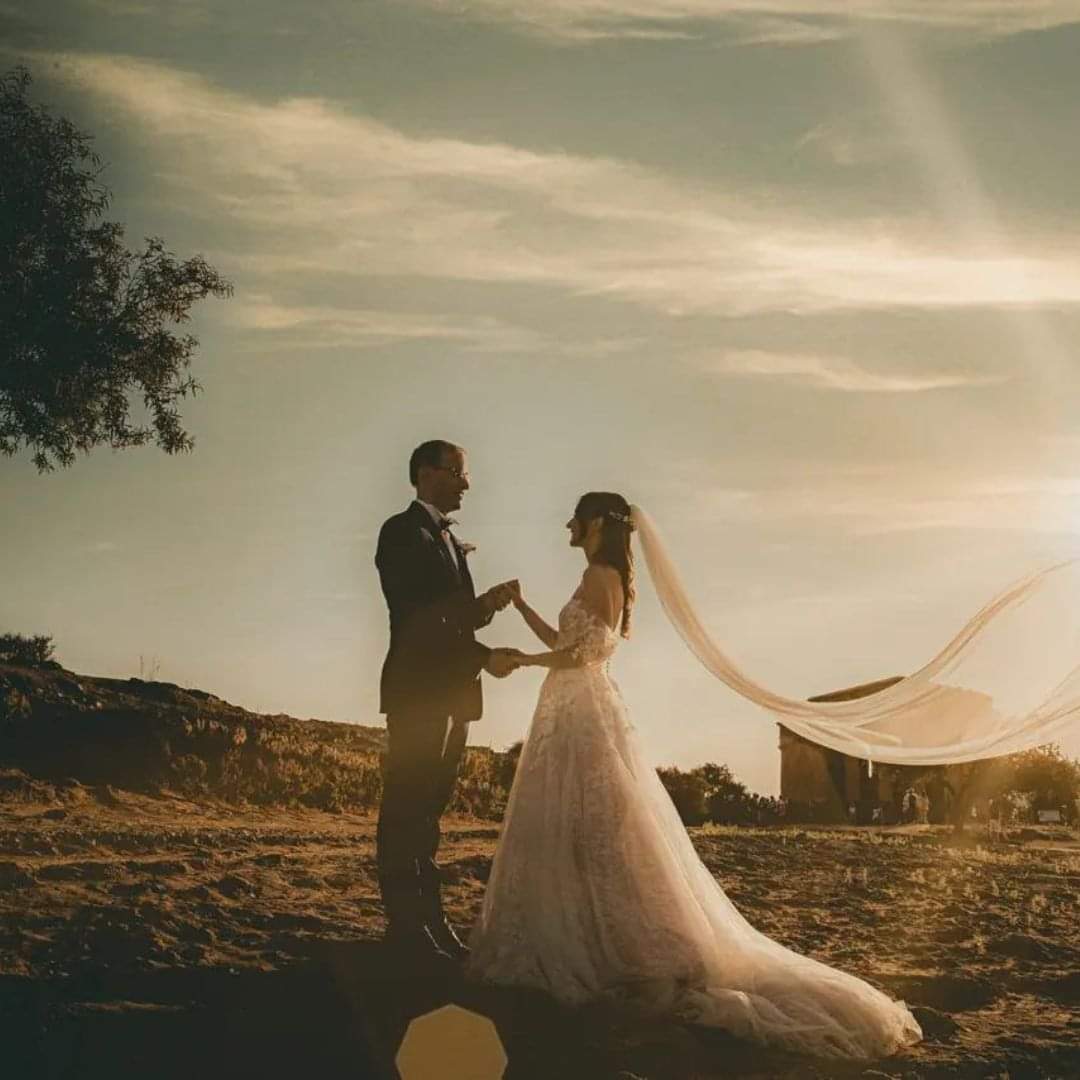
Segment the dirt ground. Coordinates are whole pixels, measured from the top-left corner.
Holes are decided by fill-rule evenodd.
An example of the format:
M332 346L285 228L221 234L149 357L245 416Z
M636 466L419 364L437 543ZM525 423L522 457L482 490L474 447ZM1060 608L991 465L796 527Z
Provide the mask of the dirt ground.
M378 943L383 924L374 874L374 821L369 817L209 805L109 791L106 799L75 787L59 801L29 792L0 802L0 1074L12 1077L393 1077L393 1056L411 1019L451 1001L493 1018L510 1056L506 1076L686 1080L719 1077L1080 1077L1080 840L1061 829L1017 830L1004 839L976 832L958 844L943 830L919 825L888 829L707 828L692 831L696 848L733 900L756 926L785 944L865 978L912 1005L927 1037L905 1056L850 1066L768 1053L713 1032L561 1009L542 997L469 986L451 971L419 977L396 969ZM475 918L497 836L497 825L448 820L441 855L451 918L464 928Z

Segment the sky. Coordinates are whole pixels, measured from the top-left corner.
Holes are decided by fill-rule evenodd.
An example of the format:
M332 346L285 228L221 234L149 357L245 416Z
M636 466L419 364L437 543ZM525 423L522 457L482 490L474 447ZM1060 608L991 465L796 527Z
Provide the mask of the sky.
M233 298L201 303L190 326L201 342L190 372L205 389L181 407L194 452L99 448L68 469L39 476L28 452L0 460L1 630L53 635L62 664L84 674L155 677L203 689L255 711L378 725L377 686L388 626L372 558L380 522L408 504L407 455L427 437L465 446L474 483L457 518L479 586L518 576L529 601L552 621L585 566L562 527L583 490L619 490L656 518L707 623L732 659L769 688L797 698L920 668L991 596L1034 569L1080 552L1080 381L1072 353L1080 335L1080 141L1080 0L865 0L373 0L366 2L58 0L31 6L0 2L1 58L30 68L35 98L94 135L130 245L157 234L181 257L201 253L236 285ZM726 763L753 789L774 794L780 786L776 723L704 672L664 620L642 566L635 628L612 667L656 764ZM486 708L469 741L502 748L526 734L542 672L486 681ZM511 609L481 635L488 644L541 649ZM1080 731L1061 742L1080 756Z

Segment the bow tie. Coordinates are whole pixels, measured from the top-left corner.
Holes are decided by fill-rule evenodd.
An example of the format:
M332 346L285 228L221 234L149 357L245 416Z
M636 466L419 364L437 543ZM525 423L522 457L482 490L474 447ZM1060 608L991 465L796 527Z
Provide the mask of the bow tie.
M450 526L458 524L457 520L450 517L443 517L438 523L439 531L448 531Z

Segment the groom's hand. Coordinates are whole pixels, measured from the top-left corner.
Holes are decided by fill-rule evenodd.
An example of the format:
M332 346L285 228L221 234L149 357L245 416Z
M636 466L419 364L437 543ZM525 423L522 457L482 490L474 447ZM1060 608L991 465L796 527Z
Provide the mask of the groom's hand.
M496 585L481 595L480 600L487 614L502 610L513 600L517 584L515 580Z
M496 648L491 650L487 661L483 667L488 673L497 678L505 678L519 667L523 658L519 650L507 648Z
M519 582L515 579L510 580L496 585L492 591L496 594L497 610L501 610L511 603L520 590Z

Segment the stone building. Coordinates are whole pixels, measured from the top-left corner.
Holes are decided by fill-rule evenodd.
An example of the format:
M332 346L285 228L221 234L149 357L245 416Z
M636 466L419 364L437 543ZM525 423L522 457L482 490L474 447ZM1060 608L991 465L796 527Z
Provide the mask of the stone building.
M779 747L781 755L781 795L788 805L788 815L790 819L820 822L894 823L902 819L902 804L905 792L917 782L931 800L930 820L944 821L948 812L952 787L949 782L949 767L929 771L924 768L874 763L844 754L810 741L779 724ZM814 702L853 700L881 691L899 681L900 677L892 677L810 698Z

